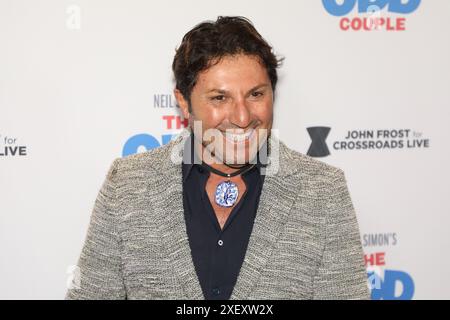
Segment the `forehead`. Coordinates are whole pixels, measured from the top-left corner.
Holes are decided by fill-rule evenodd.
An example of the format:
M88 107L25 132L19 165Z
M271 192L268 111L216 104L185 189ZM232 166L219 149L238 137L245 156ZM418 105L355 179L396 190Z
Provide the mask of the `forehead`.
M206 88L220 86L229 86L237 84L243 86L247 85L251 86L257 83L265 82L269 81L266 68L261 62L260 57L240 54L239 55L227 56L222 57L218 62L214 61L212 66L205 70L199 73L196 86L203 88Z

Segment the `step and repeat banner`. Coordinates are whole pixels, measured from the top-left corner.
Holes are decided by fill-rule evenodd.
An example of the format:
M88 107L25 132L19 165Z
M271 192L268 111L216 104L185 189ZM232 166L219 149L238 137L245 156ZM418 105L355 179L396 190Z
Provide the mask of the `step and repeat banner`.
M285 57L276 94L274 127L287 146L344 170L359 221L369 284L373 287L371 299L450 299L450 280L446 273L450 268L450 128L450 0L358 0L202 1L46 0L39 1L0 0L0 299L62 299L70 282L86 233L95 198L114 158L142 152L166 144L186 126L173 94L172 59L183 35L195 25L205 20L214 20L220 15L240 15L249 18L278 55Z

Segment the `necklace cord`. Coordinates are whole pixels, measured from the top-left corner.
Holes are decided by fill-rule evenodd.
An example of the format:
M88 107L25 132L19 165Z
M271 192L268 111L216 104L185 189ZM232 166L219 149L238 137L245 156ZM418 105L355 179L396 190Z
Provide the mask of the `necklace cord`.
M202 160L202 166L203 166L209 171L221 176L230 178L246 172L253 168L256 165L254 164L249 164L238 170L232 173L228 174L221 171L210 166L204 162Z

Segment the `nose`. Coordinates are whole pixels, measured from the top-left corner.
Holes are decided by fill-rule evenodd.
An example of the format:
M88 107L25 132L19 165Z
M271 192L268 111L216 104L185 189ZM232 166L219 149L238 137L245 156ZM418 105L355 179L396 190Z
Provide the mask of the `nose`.
M236 126L237 127L243 128L247 128L249 125L251 121L251 114L247 105L245 99L241 98L242 99L236 99L232 109L231 112L230 118L230 122Z

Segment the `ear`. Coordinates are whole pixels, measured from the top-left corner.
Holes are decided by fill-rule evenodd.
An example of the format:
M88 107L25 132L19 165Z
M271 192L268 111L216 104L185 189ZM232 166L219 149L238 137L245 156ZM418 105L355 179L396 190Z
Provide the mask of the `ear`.
M180 90L179 90L175 88L174 91L173 91L178 104L182 110L183 116L185 119L189 119L190 114L189 111L189 106L188 102L184 97Z

